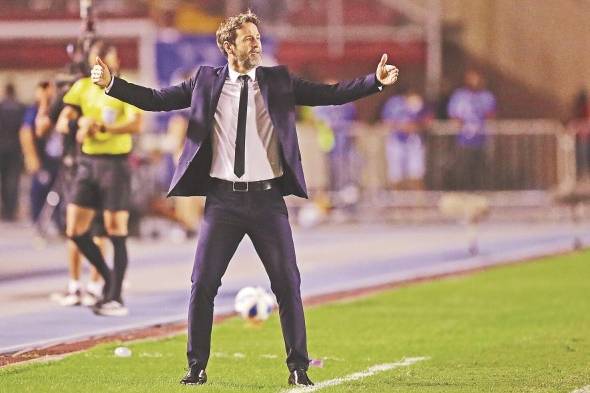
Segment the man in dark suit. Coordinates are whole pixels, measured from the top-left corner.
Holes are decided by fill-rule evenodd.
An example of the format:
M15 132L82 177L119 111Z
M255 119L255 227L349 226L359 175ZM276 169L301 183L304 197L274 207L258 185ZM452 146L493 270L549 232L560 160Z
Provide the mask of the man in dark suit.
M309 82L290 74L285 66L261 67L261 44L257 17L249 12L225 19L216 33L218 46L228 59L226 66L216 68L201 66L194 76L178 85L158 90L138 86L113 76L99 57L92 76L95 83L106 89L107 94L149 111L169 111L190 107L190 117L184 149L169 190L169 196L203 195L207 197L193 270L188 322L188 373L180 382L184 384L204 384L207 378L205 371L209 357L213 312L213 301L229 262L243 237L249 236L269 276L272 289L277 298L290 375L287 383L293 385L313 385L306 372L309 364L304 316L300 292L300 282L291 230L283 195L291 194L307 198L295 125L295 105L336 105L346 103L380 91L383 86L395 83L398 75L397 67L386 65L387 56L383 55L375 74L332 85Z

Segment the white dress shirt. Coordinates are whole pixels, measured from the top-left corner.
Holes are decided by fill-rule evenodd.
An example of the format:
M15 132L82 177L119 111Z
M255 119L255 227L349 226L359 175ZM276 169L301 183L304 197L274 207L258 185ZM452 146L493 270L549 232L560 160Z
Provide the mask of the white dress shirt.
M237 78L241 75L229 66L229 75L225 82L215 111L212 135L212 164L209 176L230 181L254 181L267 180L279 177L283 174L283 170L280 156L278 136L274 129L256 78L256 69L250 70L247 74L250 78L248 82L248 98L246 124L245 149L245 174L239 178L234 174L235 145L241 87L241 83Z
M278 138L267 110L256 78L256 68L249 71L247 116L246 120L245 155L245 174L239 179L234 173L235 148L241 84L238 80L240 74L228 65L229 74L223 86L214 116L212 140L212 163L209 176L225 180L247 182L273 179L284 175L280 155ZM107 94L113 86L114 76L106 89Z

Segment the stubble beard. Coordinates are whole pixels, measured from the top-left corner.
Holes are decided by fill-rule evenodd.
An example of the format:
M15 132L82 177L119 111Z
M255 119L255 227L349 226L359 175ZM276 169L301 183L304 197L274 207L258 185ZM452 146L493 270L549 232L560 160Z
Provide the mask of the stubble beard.
M242 64L244 68L250 70L258 66L261 62L261 53L247 53L243 58L239 59L240 63Z

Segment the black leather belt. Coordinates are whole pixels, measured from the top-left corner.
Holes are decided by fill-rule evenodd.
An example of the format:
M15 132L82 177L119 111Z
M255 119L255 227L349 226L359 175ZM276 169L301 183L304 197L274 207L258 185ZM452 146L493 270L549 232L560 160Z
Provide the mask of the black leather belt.
M248 182L236 182L228 181L216 178L211 178L214 184L221 187L226 190L230 191L239 192L262 191L266 191L278 186L278 179L274 179L258 181Z

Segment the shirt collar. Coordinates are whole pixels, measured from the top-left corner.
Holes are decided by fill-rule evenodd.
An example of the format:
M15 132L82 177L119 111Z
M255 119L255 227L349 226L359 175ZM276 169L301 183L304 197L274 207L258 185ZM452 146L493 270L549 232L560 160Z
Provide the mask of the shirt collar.
M234 70L231 66L232 65L228 65L228 69L229 77L232 82L237 82L239 76L244 74L241 74ZM256 67L252 69L245 75L248 75L252 81L256 81L256 68L258 67Z

